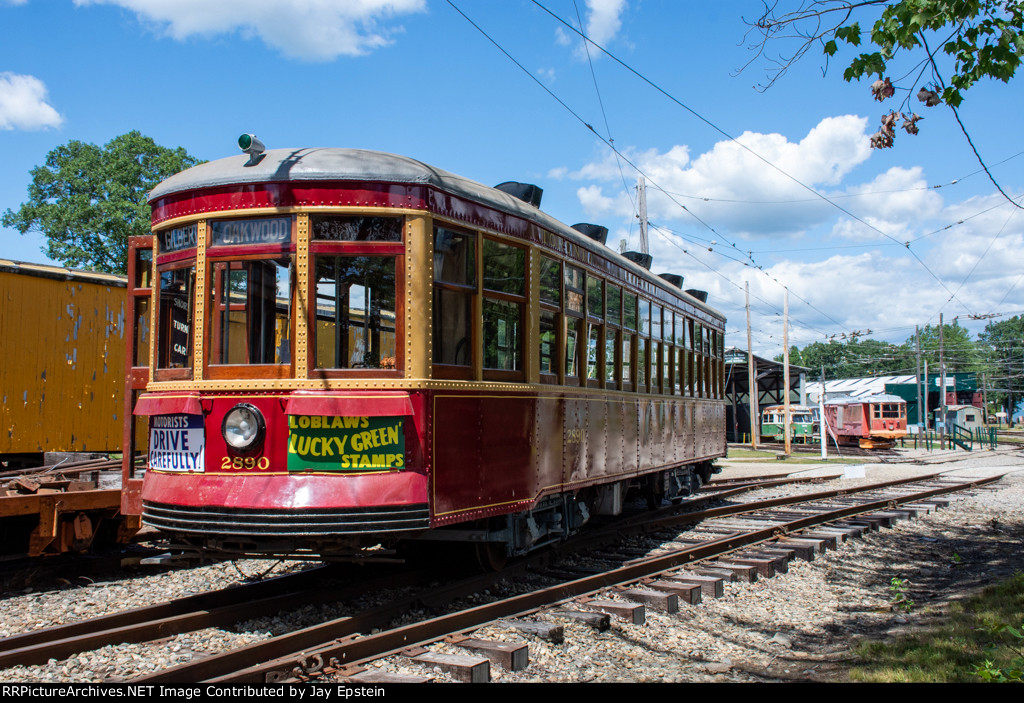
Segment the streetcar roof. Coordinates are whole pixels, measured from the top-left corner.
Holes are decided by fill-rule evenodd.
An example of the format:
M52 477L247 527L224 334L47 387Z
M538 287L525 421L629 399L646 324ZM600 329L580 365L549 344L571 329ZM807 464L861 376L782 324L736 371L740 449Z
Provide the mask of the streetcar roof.
M846 396L828 399L824 400L826 405L842 405L892 403L906 403L905 399L895 395L889 394L878 394L874 395L858 397Z
M533 221L583 247L612 255L618 264L680 297L686 299L688 303L722 320L721 313L607 247L598 243L526 202L504 192L405 156L370 150L320 147L296 149L268 149L258 163L248 166L249 155L242 154L200 164L165 179L150 192L148 199L150 203L173 194L200 189L252 183L316 181L331 182L381 182L431 186L449 193L482 203L503 212Z

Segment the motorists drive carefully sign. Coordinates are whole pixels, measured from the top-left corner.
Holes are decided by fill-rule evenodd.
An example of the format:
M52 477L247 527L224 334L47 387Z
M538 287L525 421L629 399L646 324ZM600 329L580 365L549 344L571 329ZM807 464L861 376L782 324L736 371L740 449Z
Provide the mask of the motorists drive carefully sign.
M186 414L153 416L150 423L149 462L150 469L158 471L196 473L204 472L204 458L205 436L203 424L203 416Z
M289 430L287 467L289 472L309 471L384 471L404 468L404 417L358 417L289 415Z

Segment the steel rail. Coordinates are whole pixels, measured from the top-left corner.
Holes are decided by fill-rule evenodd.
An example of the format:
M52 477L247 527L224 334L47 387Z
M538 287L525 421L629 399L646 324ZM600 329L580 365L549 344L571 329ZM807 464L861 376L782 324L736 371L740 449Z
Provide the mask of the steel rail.
M320 648L211 679L213 683L281 681L303 675L312 659L314 672L328 662L333 666L353 665L399 653L410 647L431 643L451 634L473 629L497 619L518 616L561 601L592 595L612 586L638 581L684 564L720 555L798 530L886 507L970 488L999 480L1003 475L917 492L896 498L890 497L826 512L742 534L735 534L669 554L633 561L622 567L597 575L585 577L553 587L410 625L352 640L327 644Z
M999 480L1002 475L942 486L899 496L887 496L860 504L831 510L744 533L736 533L697 545L689 545L675 552L634 560L618 568L481 606L364 636L360 634L380 626L381 619L404 610L394 604L383 606L372 613L337 620L137 679L132 683L164 683L190 681L263 683L283 680L309 670L318 670L327 662L331 666L351 665L396 654L410 647L436 641L449 634L470 630L497 619L519 616L559 602L597 593L612 586L639 581L679 566L723 554L801 529L880 509L975 487ZM876 490L878 486L903 485L913 481L902 480L862 487L862 491L848 489L826 493L840 495ZM438 604L456 593L463 593L468 581L434 594ZM821 494L802 497L807 502L820 498ZM290 645L296 645L288 655L280 653ZM263 660L263 664L251 665L253 660Z
M187 618L197 616L216 617L217 612L236 606L260 602L308 587L327 576L329 567L322 566L295 573L278 576L261 582L231 586L217 591L206 592L180 598L165 603L131 609L68 624L13 635L0 640L0 667L45 663L50 658L58 658L89 649L122 642L139 642L208 626L198 623L196 628L175 629L172 623L179 620L183 623L188 622Z

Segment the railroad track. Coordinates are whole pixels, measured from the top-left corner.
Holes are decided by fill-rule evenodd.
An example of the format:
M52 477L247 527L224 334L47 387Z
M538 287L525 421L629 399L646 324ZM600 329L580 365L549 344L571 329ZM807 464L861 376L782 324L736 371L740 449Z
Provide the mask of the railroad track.
M672 597L692 600L715 592L714 577L694 580L696 564L718 559L716 566L738 578L782 570L796 552L808 556L807 544L763 546L768 540L855 515L968 488L990 480L954 481L935 475L851 489L816 491L805 495L705 507L710 501L736 500L751 490L807 481L768 477L758 481L713 482L714 491L685 506L675 506L596 529L560 548L517 563L511 570L457 580L428 591L410 589L409 594L339 619L139 678L138 683L209 681L261 682L355 676L361 664L469 630L498 619L519 617L567 599L592 599L585 608L593 617L608 588L638 591L631 597L648 599L655 607L670 607ZM318 583L317 569L261 583L182 599L169 604L0 640L0 667L40 662L116 642L138 642L205 627L229 625L263 611L342 599L388 587L421 582L431 576L409 571L382 576L380 581L361 579L350 592ZM537 584L530 592L465 609L451 605L487 590L495 590L500 580ZM672 548L653 554L621 546L622 533L653 533L671 541ZM455 608L452 612L396 628L391 624L414 608L431 609ZM615 607L635 614L636 606L602 606L606 609ZM823 535L805 538L820 546ZM761 555L737 554L738 550L753 550ZM580 553L594 554L580 565ZM679 527L692 528L680 535Z

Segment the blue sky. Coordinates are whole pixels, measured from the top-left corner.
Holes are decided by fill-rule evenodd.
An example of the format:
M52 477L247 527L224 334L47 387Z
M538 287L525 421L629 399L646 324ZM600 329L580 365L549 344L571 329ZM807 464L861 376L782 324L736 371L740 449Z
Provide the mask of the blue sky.
M871 150L867 143L884 111L899 108L900 95L884 104L872 101L867 84L841 81L842 53L825 76L816 49L763 93L767 61L752 60L744 20L757 18L761 3L652 0L546 0L549 10L576 25L577 10L588 35L688 109L680 106L592 46L590 62L578 38L530 0L452 0L524 68L518 67L444 0L291 0L0 0L0 146L6 162L0 173L0 210L16 209L26 197L30 169L43 162L48 151L72 139L100 144L133 129L206 160L233 155L238 134L255 132L268 147L356 146L403 154L490 185L509 180L533 182L545 189L543 209L565 222L591 221L610 227L609 244L639 246L633 193L639 168L647 179L653 270L681 273L729 317L727 344L745 347L743 285L750 281L755 350L768 356L780 352L783 284L790 289L791 343L801 345L868 328L874 338L901 342L942 313L977 332L985 325L966 316L1024 313L1024 213L1007 202L985 177L947 107L908 106L924 116L918 137L898 133L894 150ZM960 114L994 176L1013 199L1024 195L1024 141L1018 124L1024 101L1019 85L984 82L969 91ZM41 236L0 229L0 258L44 262Z

